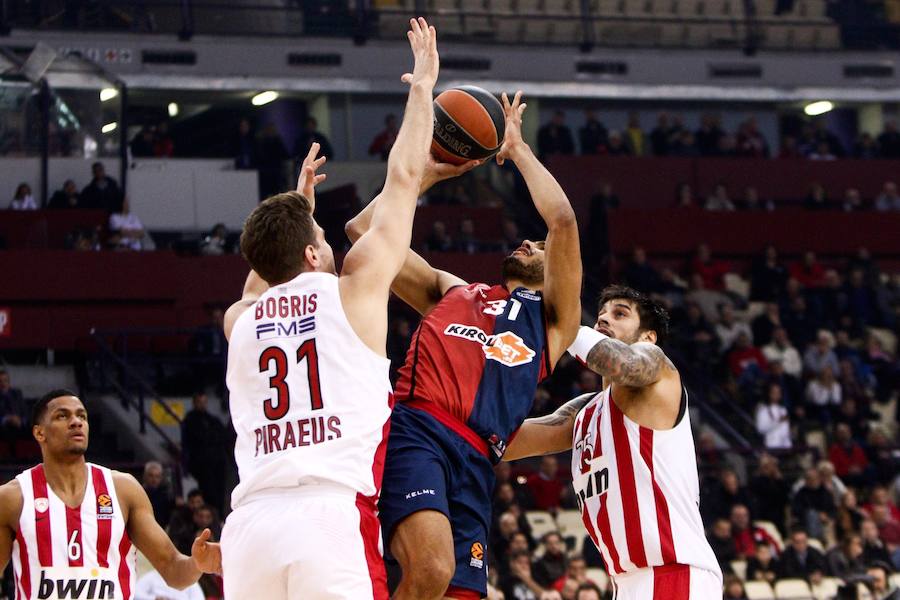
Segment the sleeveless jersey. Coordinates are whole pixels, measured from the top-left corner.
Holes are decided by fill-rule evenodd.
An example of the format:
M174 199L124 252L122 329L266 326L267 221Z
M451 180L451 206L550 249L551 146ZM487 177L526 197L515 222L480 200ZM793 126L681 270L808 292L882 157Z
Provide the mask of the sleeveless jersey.
M271 288L238 318L232 331L228 355L227 383L230 391L230 411L236 434L235 456L241 479L232 496L232 507L238 507L257 492L283 490L301 485L331 483L350 488L373 501L380 490L386 436L392 404L388 359L377 355L360 340L346 318L341 302L337 276L327 273L303 273L289 282Z
M125 518L119 504L110 469L87 463L87 490L80 506L75 508L67 507L48 485L42 465L36 466L16 476L22 492L23 504L12 552L16 597L27 600L42 598L99 599L131 600L135 582L135 551L126 530Z
M505 287L475 283L450 289L441 300L422 320L413 337L405 364L400 371L396 392L398 400L428 412L445 425L458 433L483 454L496 463L500 460L509 442L530 411L537 384L552 371L547 353L546 328L541 293L519 288L510 293Z
M615 576L641 569L674 564L689 565L721 574L717 560L705 536L699 509L699 479L686 395L683 390L683 411L676 426L669 430L655 430L640 426L623 414L612 400L609 387L592 399L577 415L573 432L572 473L576 498L587 533L602 554L610 575Z

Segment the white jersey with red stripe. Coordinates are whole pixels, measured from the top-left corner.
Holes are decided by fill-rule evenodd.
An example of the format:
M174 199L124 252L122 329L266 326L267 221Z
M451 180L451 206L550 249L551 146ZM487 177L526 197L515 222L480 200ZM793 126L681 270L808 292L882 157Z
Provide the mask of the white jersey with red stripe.
M48 485L42 464L27 470L16 477L22 492L23 504L12 552L16 597L24 599L51 598L131 600L135 582L135 551L127 533L125 519L117 497L111 470L88 462L86 491L80 507L67 507Z
M721 570L705 535L699 509L699 479L686 395L683 391L681 412L676 426L668 430L655 430L639 425L624 415L611 398L610 387L592 399L577 415L573 432L572 472L574 490L587 532L602 554L608 570L614 578L644 569L681 564L713 572L721 582Z
M231 334L228 358L227 382L230 392L230 412L237 435L235 455L241 481L232 494L232 507L238 507L260 491L267 494L309 484L339 484L374 502L380 490L387 433L392 402L388 359L376 354L360 340L348 321L341 302L337 275L311 271L268 290L236 320Z

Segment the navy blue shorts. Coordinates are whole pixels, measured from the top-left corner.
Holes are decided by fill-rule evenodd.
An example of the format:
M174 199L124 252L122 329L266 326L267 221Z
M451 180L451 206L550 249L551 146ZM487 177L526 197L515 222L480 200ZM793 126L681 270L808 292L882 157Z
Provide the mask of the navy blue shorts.
M398 403L392 414L379 507L384 537L385 557L390 561L394 560L390 553L390 541L395 526L406 517L420 510L436 510L447 516L451 525L455 549L456 569L450 585L479 592L484 596L487 592L487 545L491 514L491 496L494 484L494 472L490 461L456 433L444 426L428 413Z

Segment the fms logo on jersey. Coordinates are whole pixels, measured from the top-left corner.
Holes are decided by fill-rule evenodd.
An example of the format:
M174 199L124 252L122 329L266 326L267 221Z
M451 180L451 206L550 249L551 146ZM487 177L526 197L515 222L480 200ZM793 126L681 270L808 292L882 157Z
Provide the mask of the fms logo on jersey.
M446 327L444 334L480 343L487 359L494 360L506 366L513 367L530 363L536 354L525 344L523 339L514 333L508 331L493 335L488 335L478 327L453 323Z
M260 323L256 325L256 336L258 340L263 340L275 338L295 337L315 330L315 316L309 316L298 320L286 321L277 321Z

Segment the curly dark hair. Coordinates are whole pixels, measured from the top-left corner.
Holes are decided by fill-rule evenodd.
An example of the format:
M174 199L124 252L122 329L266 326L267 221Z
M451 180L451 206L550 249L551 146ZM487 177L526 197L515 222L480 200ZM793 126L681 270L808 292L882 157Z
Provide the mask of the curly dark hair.
M621 285L610 285L601 292L598 303L598 312L608 302L612 300L624 300L636 307L640 319L639 331L654 331L657 337L656 344L660 345L668 338L670 319L668 313L662 305L645 294L632 288Z

